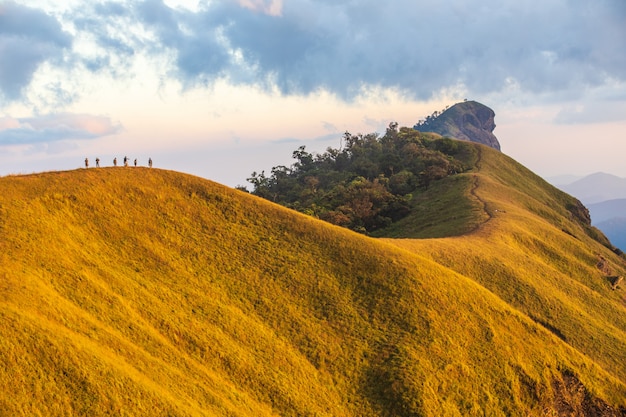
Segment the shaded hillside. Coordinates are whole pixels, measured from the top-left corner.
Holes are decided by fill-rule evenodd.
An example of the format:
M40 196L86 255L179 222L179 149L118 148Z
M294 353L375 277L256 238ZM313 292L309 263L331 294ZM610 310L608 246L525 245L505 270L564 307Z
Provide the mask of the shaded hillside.
M431 188L413 200L410 213L398 222L373 234L377 237L416 238L432 238L458 236L470 233L492 218L503 209L488 210L487 203L477 192L481 187L481 180L485 175L483 167L483 155L486 155L486 162L491 168L485 176L500 180L509 191L504 191L503 196L507 199L506 193L511 192L524 199L525 208L541 216L560 220L566 218L582 229L587 235L602 245L610 247L610 243L600 231L592 226L589 211L580 201L552 186L536 175L504 154L498 155L480 145L470 145L474 150L473 169L465 173L449 177L436 182ZM523 202L515 199L515 204Z
M6 415L234 415L432 416L451 415L623 415L626 404L626 366L622 360L626 338L623 292L607 290L602 273L596 267L597 256L602 255L615 274L625 274L621 259L592 239L552 191L534 179L530 189L516 190L527 179L494 171L492 166L503 162L490 153L482 155L480 173L462 174L478 179L473 193L484 203L490 220L468 237L430 240L375 240L295 212L250 195L184 174L140 168L111 168L0 178L0 408ZM547 285L547 301L534 285L541 277ZM484 267L477 264L474 255L488 251ZM581 326L576 334L570 329L575 323Z
M494 111L488 107L476 101L465 101L454 105L441 112L436 112L417 123L414 128L421 132L429 132L436 133L442 136L467 141L478 143L500 150L501 148L498 140L493 132L496 126L494 121L495 115Z
M415 211L414 199L422 201L433 193L427 191L442 180L472 169L475 161L475 149L470 144L429 133L422 133L406 127L398 128L397 123L392 123L382 137L375 133L367 135L344 133L343 146L338 149L329 148L322 154L311 154L302 146L292 153L296 162L289 167L281 166L273 167L270 175L254 172L248 180L253 186L253 194L332 223L363 233L370 233L386 228Z

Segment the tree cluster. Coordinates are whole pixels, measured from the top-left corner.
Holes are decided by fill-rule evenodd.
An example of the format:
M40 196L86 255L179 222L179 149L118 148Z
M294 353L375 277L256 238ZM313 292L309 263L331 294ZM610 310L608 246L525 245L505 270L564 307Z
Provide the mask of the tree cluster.
M413 195L423 189L428 188L431 182L472 168L456 156L463 153L464 146L461 142L446 138L436 139L430 134L422 133L410 128L398 128L398 123L391 123L383 137L375 133L365 135L345 133L342 139L343 145L338 149L329 148L322 154L311 154L302 146L292 153L296 161L291 167L277 166L271 169L271 174L253 172L248 180L253 186L253 194L332 223L365 233L382 228L407 215L410 210L410 201Z
M435 120L450 108L450 106L445 106L445 108L440 111L434 111L431 115L427 116L423 119L421 119L414 125L414 129L423 131L425 129L429 127L433 124L434 124ZM464 100L467 101L467 99Z

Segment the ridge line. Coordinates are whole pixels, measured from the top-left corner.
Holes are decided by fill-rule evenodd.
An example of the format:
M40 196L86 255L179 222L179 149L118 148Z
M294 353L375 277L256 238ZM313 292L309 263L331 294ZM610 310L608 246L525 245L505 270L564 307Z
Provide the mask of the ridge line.
M487 219L475 226L469 233L472 234L479 230L483 226L493 219L493 214L488 210L487 206L487 202L480 197L476 192L479 186L479 179L477 173L473 173L473 182L472 186L470 190L470 195L474 197L482 206L482 211L487 215ZM476 167L479 173L481 169L482 155L482 150L480 144L477 148L477 154Z

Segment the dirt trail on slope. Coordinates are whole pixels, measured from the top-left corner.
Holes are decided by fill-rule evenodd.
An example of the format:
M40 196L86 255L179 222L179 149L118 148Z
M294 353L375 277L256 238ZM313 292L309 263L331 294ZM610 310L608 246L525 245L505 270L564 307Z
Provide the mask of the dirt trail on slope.
M480 197L476 192L479 187L479 177L477 174L473 174L473 182L472 186L470 190L470 195L474 198L480 203L482 211L486 214L487 218L486 220L479 224L472 230L468 233L474 233L491 220L492 220L494 216L488 208L487 202ZM481 169L482 155L482 150L480 146L477 146L477 159L475 165L479 173Z

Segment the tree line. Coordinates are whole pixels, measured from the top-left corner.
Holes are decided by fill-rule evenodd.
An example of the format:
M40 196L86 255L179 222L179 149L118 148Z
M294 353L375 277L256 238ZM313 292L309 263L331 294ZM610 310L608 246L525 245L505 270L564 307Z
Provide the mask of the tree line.
M407 215L411 209L411 200L414 195L427 188L432 182L471 169L470 147L462 142L422 132L406 127L399 128L396 122L390 124L383 137L376 133L354 135L346 131L342 138L342 144L339 149L329 148L322 154L307 153L305 146L299 147L292 155L296 162L289 167L280 165L273 167L270 174L253 172L247 180L253 187L253 194L337 225L343 226L359 232L366 233L385 227Z

